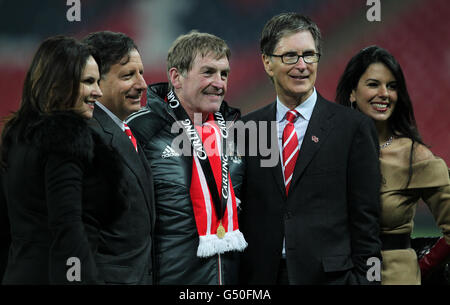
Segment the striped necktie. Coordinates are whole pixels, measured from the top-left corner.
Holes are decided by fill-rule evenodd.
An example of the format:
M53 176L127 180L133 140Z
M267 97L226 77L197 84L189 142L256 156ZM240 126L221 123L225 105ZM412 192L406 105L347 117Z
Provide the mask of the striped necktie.
M132 143L137 153L138 149L137 146L137 142L130 129L128 125L124 123L125 131L125 133L128 137Z
M291 182L295 165L299 152L298 138L295 130L294 123L297 118L299 114L296 110L291 110L286 113L286 119L288 122L283 131L282 141L283 149L283 159L284 179L286 191L286 196L288 193Z

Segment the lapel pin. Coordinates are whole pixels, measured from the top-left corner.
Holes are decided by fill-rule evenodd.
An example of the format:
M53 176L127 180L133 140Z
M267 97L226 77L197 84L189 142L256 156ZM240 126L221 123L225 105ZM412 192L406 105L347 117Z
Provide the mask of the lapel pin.
M318 143L319 142L319 138L313 135L311 139L312 139L313 142Z

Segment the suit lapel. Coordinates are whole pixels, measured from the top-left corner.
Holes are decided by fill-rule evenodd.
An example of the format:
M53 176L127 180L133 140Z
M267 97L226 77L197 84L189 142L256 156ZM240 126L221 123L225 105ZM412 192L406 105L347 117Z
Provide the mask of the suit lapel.
M286 195L283 176L279 147L278 146L278 133L276 127L276 101L267 108L267 111L263 115L262 121L267 121L267 140L266 145L270 145L272 137L275 137L275 144L278 161L276 166L269 168L272 174L280 192L281 192L283 199L286 199ZM274 126L275 130L271 130L272 122L274 123L273 128Z
M139 155L134 148L131 142L117 124L101 109L97 106L95 106L94 117L98 122L109 139L109 144L123 157L124 163L133 173L137 178L144 192L148 206L150 202L148 192L148 188L150 188L148 179L146 179L147 175Z
M150 217L151 215L152 227L153 229L156 221L155 215L156 215L155 205L153 203L155 202L154 193L154 185L153 178L151 172L151 168L149 163L146 158L142 145L140 145L138 141L138 144L137 142L139 154L138 152L139 158L140 158L144 168L144 171L147 182L144 182L146 187L144 187L148 205L148 207L151 212Z
M296 163L291 184L291 188L295 187L299 179L310 162L321 147L332 128L331 119L334 113L327 104L328 102L323 99L319 94L315 106L303 140Z

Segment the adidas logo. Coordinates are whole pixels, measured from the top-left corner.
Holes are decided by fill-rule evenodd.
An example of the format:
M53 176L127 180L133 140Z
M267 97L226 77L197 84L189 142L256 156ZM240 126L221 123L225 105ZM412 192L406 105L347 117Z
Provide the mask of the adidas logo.
M162 158L179 157L180 155L179 153L174 150L171 146L167 145L164 150L162 154Z

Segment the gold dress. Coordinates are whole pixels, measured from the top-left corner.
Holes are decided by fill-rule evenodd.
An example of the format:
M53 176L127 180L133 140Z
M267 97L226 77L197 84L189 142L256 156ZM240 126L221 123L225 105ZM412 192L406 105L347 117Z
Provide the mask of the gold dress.
M444 234L447 244L450 244L450 183L448 167L443 159L434 156L424 145L414 145L413 174L408 187L406 188L409 172L409 158L412 140L404 138L397 138L392 145L381 150L380 163L382 176L381 195L381 204L382 208L380 224L382 234L411 234L413 227L413 220L418 202L421 198L429 207L438 225ZM404 285L420 284L420 271L415 251L412 248L382 251L382 284L387 285Z

